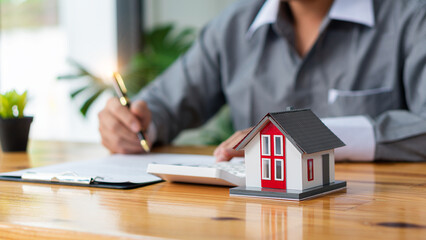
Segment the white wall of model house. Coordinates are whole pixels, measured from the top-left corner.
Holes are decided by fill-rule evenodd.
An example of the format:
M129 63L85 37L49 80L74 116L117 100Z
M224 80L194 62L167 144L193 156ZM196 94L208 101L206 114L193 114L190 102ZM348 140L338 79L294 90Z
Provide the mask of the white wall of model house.
M285 148L286 164L285 162L286 170L286 181L287 189L303 190L303 182L302 178L304 177L302 171L302 155L296 147L286 138L285 141Z
M246 178L246 186L251 187L261 187L261 182L260 159L260 133L258 132L250 142L246 145L244 149L245 153Z
M323 185L323 176L322 159L322 155L327 154L329 154L329 176L330 182L334 182L334 149L333 149L310 154L303 154L302 159L302 170L303 178L302 176L303 184L303 189L305 189L317 186ZM312 181L308 181L307 172L307 160L309 159L313 159L313 164L314 178Z

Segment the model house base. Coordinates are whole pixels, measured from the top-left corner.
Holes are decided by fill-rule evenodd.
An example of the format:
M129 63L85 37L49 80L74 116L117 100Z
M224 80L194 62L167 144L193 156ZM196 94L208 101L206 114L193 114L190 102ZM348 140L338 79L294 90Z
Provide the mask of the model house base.
M290 109L283 112L269 113L262 118L253 128L233 149L245 151L246 186L232 189L229 194L285 199L302 200L346 188L346 182L335 181L335 166L334 149L345 145L310 109Z
M298 200L298 201L312 198L324 195L333 192L341 190L346 188L346 181L335 181L335 182L325 185L318 186L303 190L280 189L272 188L250 187L238 187L230 189L230 195L235 195L253 197L259 197L272 198L292 200Z

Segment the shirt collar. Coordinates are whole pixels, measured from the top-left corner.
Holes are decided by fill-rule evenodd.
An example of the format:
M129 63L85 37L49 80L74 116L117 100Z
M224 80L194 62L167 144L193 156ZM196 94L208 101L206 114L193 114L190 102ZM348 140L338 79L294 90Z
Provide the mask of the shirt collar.
M332 19L345 21L352 22L372 27L375 25L374 13L373 4L372 0L335 0L328 14L328 18ZM251 38L255 31L259 28L264 25L271 24L275 23L277 20L280 3L281 0L266 0L253 22L250 26L247 32L247 38Z

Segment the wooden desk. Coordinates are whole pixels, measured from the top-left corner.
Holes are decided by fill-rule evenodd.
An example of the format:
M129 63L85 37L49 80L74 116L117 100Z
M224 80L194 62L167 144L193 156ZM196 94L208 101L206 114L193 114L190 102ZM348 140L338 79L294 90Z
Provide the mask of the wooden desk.
M185 184L172 184L165 182L131 190L114 190L9 182L0 182L0 239L89 239L93 238L104 239L120 238L125 239L146 239L169 238L202 239L363 239L426 239L426 163L388 163L382 164L360 163L336 163L336 179L344 179L348 181L348 190L316 199L298 202L236 197L229 197L228 188ZM7 171L68 161L75 161L105 156L109 153L97 144L84 144L32 142L29 154L0 154L0 171ZM213 148L169 148L156 149L162 152L189 152L211 154Z

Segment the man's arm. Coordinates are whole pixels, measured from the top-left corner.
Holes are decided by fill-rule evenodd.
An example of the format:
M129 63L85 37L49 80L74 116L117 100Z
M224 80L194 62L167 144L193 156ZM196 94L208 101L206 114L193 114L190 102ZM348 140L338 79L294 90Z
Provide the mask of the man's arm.
M426 160L426 4L421 4L417 11L409 20L404 23L402 35L403 41L403 47L401 57L404 57L402 68L402 82L405 92L405 97L407 105L407 110L394 110L388 111L378 116L375 120L374 125L376 141L376 146L375 159L398 160L402 160L417 161Z

